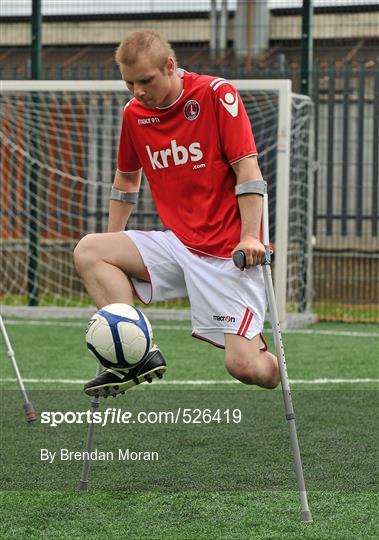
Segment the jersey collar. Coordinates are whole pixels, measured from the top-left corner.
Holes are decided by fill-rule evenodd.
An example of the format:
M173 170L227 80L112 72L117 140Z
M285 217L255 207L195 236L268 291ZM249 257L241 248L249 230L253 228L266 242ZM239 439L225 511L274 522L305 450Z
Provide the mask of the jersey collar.
M156 109L161 110L165 110L170 108L174 106L182 97L184 93L185 89L185 75L186 71L185 70L181 68L177 68L177 73L179 77L183 79L183 88L181 92L177 98L176 97L175 101L168 105L163 107L156 107Z

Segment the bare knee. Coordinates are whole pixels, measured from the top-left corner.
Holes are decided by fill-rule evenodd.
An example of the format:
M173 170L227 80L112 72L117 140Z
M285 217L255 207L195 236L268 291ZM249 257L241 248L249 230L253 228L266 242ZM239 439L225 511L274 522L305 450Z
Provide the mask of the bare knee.
M250 355L237 354L239 355L227 355L225 359L225 366L228 372L235 378L246 384L255 384L255 382L258 378L258 371L256 368L256 360Z
M95 263L101 259L100 252L97 247L97 243L96 240L99 234L88 234L81 239L76 246L73 253L74 264L76 269L80 275L95 264Z
M275 388L280 382L280 376L276 357L267 351L259 351L254 353L234 354L227 355L225 359L225 366L228 372L236 379L246 384L257 385L267 388Z

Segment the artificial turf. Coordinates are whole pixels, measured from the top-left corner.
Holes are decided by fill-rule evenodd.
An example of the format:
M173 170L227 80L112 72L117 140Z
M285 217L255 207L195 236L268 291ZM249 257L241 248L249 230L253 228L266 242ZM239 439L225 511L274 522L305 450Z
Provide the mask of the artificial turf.
M233 408L242 410L241 423L214 423L166 425L114 425L96 429L95 442L101 449L123 447L159 449L160 463L93 462L91 473L91 490L86 493L76 492L82 463L78 461L41 463L38 450L44 445L56 449L65 445L77 451L84 448L86 426L67 424L53 428L38 421L30 426L25 423L16 383L7 381L14 376L4 354L1 364L2 412L1 441L3 447L0 538L101 538L118 535L134 539L325 538L377 538L376 444L377 386L374 382L337 384L294 384L292 390L305 476L314 524L300 523L298 496L280 389L271 392L242 385L155 384L142 386L101 405L132 411L149 410L175 410L179 407L222 409ZM8 324L7 328L23 377L40 381L26 384L39 416L44 411L84 411L89 405L81 391L81 383L44 383L43 379L62 380L84 380L93 376L96 365L86 350L84 340L85 321L66 326L22 324ZM377 379L377 338L349 333L373 333L378 330L372 325L327 324L323 323L309 328L332 334L284 334L284 341L290 379ZM231 380L224 370L222 351L191 338L188 323L161 322L154 325L156 339L168 360L169 368L164 381Z

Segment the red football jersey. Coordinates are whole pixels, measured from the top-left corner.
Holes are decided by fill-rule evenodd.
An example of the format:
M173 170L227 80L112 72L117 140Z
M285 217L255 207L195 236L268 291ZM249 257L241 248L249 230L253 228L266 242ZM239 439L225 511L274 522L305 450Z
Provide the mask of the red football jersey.
M158 213L165 227L171 230L191 251L222 258L231 258L231 252L240 241L240 212L234 192L236 177L231 165L246 157L257 153L250 123L241 98L233 86L224 79L178 70L184 79L183 90L178 99L169 107L148 109L133 98L125 107L119 145L118 168L121 172L131 172L142 168L147 178Z

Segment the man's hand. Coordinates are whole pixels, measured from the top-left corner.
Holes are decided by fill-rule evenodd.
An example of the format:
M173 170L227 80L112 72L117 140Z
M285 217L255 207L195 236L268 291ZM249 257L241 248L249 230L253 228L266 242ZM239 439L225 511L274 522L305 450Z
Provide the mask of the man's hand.
M246 268L263 264L265 257L265 248L263 244L255 237L251 236L244 236L239 243L235 248L232 253L232 255L239 250L243 251L245 254L246 264Z

